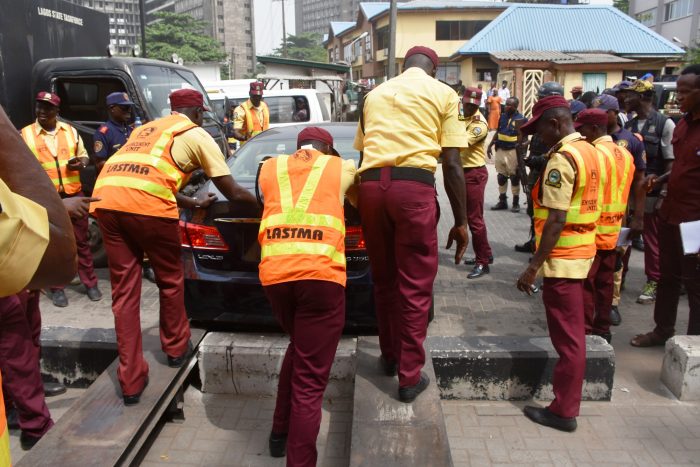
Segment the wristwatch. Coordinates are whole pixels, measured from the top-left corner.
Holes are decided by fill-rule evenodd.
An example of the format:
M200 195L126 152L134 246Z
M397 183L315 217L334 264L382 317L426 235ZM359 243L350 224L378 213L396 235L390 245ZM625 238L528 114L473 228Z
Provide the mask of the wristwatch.
M197 198L195 197L191 197L191 198L195 204L194 208L199 208L202 206L200 206Z

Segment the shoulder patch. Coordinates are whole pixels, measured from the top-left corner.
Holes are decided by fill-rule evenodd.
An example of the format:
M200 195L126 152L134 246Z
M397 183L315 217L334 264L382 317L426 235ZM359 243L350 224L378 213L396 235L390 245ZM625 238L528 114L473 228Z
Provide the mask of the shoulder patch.
M94 151L96 152L100 152L103 148L104 147L102 142L99 140L95 140L94 143Z
M617 145L623 147L623 148L627 148L629 146L629 142L626 140L624 139L620 139L616 141Z
M103 134L106 134L108 131L108 127L104 125L103 125L99 128L99 132Z
M482 132L482 129L479 127L477 126L472 129L472 134L475 136L480 136Z
M561 174L558 169L553 169L548 172L545 182L545 185L550 186L557 188L561 188Z

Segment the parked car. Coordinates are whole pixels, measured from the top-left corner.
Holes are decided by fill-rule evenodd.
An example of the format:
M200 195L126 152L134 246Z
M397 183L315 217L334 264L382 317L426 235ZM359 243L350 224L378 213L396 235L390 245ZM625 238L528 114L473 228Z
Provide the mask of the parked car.
M207 327L241 330L257 330L278 329L258 277L258 266L260 259L260 247L257 239L259 227L261 207L243 207L227 202L210 181L200 190L216 193L220 199L207 209L181 211L182 253L185 270L185 297L188 314L192 320ZM346 332L374 332L376 327L369 262L357 211L346 202L346 237L345 241L347 265L346 312ZM244 145L228 163L235 180L255 194L259 164L265 158L294 153L297 135L305 124L273 128L256 136ZM334 137L335 147L343 157L359 161L359 154L352 146L357 124L345 123L324 123L319 125L329 131Z

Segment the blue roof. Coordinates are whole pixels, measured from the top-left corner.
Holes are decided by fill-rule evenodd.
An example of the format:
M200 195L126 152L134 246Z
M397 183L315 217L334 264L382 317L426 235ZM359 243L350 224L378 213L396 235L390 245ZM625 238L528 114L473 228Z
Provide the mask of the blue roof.
M348 22L346 21L330 21L330 27L334 36L337 36L355 27L356 23L353 21Z
M652 56L682 55L685 51L650 29L611 6L595 5L586 5L570 6L519 4L511 6L460 48L457 53L461 55L474 55L502 51L530 50L572 52L606 52L618 54Z
M365 17L369 19L385 11L389 11L390 3L388 2L360 2L360 8Z

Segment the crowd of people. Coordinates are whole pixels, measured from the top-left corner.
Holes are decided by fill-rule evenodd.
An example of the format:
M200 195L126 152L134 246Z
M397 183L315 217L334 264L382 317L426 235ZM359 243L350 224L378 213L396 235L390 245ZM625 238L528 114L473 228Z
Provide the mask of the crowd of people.
M553 376L554 400L546 407L527 406L523 413L534 422L565 431L576 430L585 365L585 341L587 333L612 341L610 326L620 323L619 294L631 249L622 234L644 238L646 284L638 300L654 304L655 330L637 335L630 344L641 347L661 345L674 334L682 283L690 303L688 334L700 334L700 252L684 254L679 224L700 219L700 65L684 68L677 82L677 99L685 115L677 125L653 109L653 89L648 81L623 82L588 99L582 89L573 89L571 101L557 82L543 83L529 119L519 112L519 101L505 83L487 94L479 87L464 87L461 98L453 89L435 79L440 60L432 49L418 45L406 52L403 73L377 86L365 97L353 147L362 153L359 167L339 156L331 134L322 128L307 126L297 136L297 152L264 161L258 181L264 200L258 239L261 247L260 280L278 323L291 338L281 370L269 446L272 457L287 456L287 466L315 466L322 398L344 323L346 277L344 199L358 208L372 271L380 350L376 371L397 380L397 400L411 404L431 383L423 368L426 357L424 346L438 261L436 170L440 159L453 222L446 240L447 250L455 243L454 263L461 264L471 236L475 256L464 261L473 267L466 277L474 280L490 273L494 258L483 217L488 158L495 157L499 199L493 210L508 210L507 186L511 182L510 212L520 212L521 185L525 190L531 223L531 239L515 248L533 255L515 285L528 295L537 292L537 276L542 276L543 300L550 337L559 357ZM5 143L0 150L0 243L3 248L0 290L0 367L5 403L0 405L0 461L8 459L7 426L20 428L22 449L30 449L52 426L39 369L40 316L37 289L53 288L55 298L77 271L90 299L101 299L83 240L87 212L98 219L108 257L119 362L117 376L124 405L137 405L148 384L149 369L141 348L140 291L144 257L149 257L160 296L160 337L169 367L181 367L193 350L184 305L184 272L180 257L178 207L205 208L218 199L211 192L189 197L179 192L195 169L201 168L230 202L257 204L256 198L235 182L215 141L201 127L206 105L199 91L184 89L170 93L172 114L133 128L129 124L133 103L125 93L109 94L106 103L111 119L97 130L94 146L99 173L92 197L82 196L79 174L89 161L76 129L57 120L61 99L49 91L36 95L36 121L18 133L0 111L0 132ZM237 109L236 138L245 141L264 129L269 119L259 83L251 83L250 100ZM487 147L489 128L496 132Z

